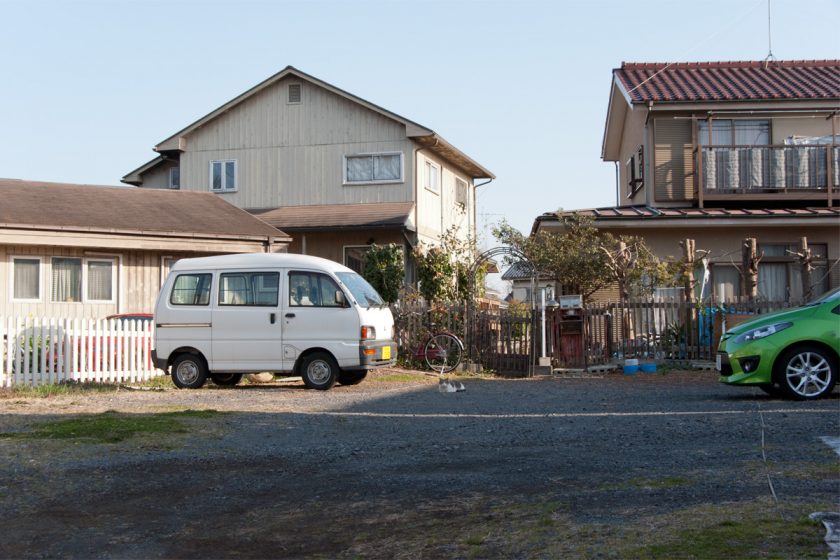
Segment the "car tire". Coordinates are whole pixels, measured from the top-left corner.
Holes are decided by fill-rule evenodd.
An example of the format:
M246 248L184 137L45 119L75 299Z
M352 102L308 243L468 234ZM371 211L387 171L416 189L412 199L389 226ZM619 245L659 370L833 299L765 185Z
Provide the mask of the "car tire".
M201 355L185 353L187 354L181 354L173 361L171 369L171 377L176 387L183 389L197 389L202 387L206 383L208 372L206 363Z
M799 345L786 350L779 358L776 363L776 379L784 395L795 400L811 400L821 398L830 394L834 387L837 377L837 367L836 358L823 348L813 345Z
M354 385L359 383L366 378L367 371L343 371L338 374L338 382L342 385Z
M210 376L214 384L218 386L235 386L240 383L243 375L240 373L211 373Z
M330 354L323 352L316 352L304 357L301 363L300 370L303 381L308 389L327 390L334 386L338 377L339 369L335 361Z

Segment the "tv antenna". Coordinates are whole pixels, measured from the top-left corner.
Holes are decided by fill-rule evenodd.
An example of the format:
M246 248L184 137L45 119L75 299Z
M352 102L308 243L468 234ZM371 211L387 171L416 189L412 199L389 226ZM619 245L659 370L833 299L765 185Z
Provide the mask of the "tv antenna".
M772 52L772 42L771 19L771 0L767 0L767 15L768 37L768 55L764 58L765 67L771 62L775 62L776 59Z

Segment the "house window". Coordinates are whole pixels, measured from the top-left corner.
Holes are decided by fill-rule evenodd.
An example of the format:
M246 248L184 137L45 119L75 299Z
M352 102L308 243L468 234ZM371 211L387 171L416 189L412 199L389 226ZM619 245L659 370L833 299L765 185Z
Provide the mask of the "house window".
M635 153L630 157L626 163L626 173L628 184L628 196L632 196L644 187L644 150L641 144Z
M462 208L466 208L468 204L469 197L468 196L468 189L467 182L462 180L463 179L456 178L455 182L456 192L456 203L460 205Z
M711 130L711 142L709 136L709 120L698 121L698 141L701 146L716 145L761 146L770 144L770 124L768 120L747 120L713 119Z
M339 289L336 283L326 275L318 273L300 272L289 272L289 306L294 307L339 307L343 306L336 301L336 294Z
M758 269L758 291L761 298L771 301L796 301L813 297L825 292L828 288L827 244L810 244L812 261L811 282L810 290L803 289L801 267L800 261L796 254L798 250L798 246L794 244L759 244L758 253L762 256Z
M114 287L116 276L114 273L115 265L115 261L111 260L95 260L91 259L86 261L86 288L85 293L88 301L106 302L110 302L114 301Z
M210 185L211 191L218 192L228 192L237 190L237 164L236 160L219 160L210 162Z
M438 193L440 192L440 167L433 163L426 160L425 167L425 188L433 192Z
M279 285L279 273L273 272L241 272L222 274L220 278L219 295L219 306L261 306L276 307L278 303Z
M714 296L718 302L729 301L740 296L741 292L741 277L739 269L731 265L715 265L712 269L712 280Z
M288 104L297 104L301 103L301 84L288 84Z
M363 275L366 261L367 252L371 245L360 245L356 246L344 246L344 265L358 273Z
M392 183L403 181L403 155L400 151L395 153L364 154L344 156L344 184Z
M81 302L82 298L82 258L57 257L53 257L51 263L52 280L51 287L51 301L56 302Z
M169 169L169 176L168 187L171 189L180 189L180 167L173 167Z
M18 301L39 301L41 298L41 258L12 257L12 299Z
M203 273L201 274L182 274L177 276L170 297L170 303L173 305L194 305L205 306L209 305L212 274Z

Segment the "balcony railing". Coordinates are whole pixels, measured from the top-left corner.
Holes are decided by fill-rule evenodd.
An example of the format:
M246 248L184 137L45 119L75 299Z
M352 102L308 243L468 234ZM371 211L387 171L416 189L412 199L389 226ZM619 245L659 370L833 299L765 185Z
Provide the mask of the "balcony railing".
M840 186L840 146L824 145L787 145L783 146L707 146L699 149L697 165L704 195L751 194L788 192L795 194L832 192Z

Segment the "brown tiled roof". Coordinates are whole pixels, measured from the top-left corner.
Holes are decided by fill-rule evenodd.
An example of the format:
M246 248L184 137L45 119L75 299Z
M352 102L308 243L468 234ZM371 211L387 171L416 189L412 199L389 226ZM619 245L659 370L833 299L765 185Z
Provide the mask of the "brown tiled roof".
M119 233L177 234L216 237L262 237L289 238L286 234L268 225L211 193L146 189L123 186L102 186L53 183L0 178L0 227L26 227L83 231L105 231Z
M768 61L700 62L666 63L623 63L614 73L634 103L661 102L746 101L769 100L840 100L840 60L813 60L809 61Z
M565 211L559 214L561 216L582 215L605 221L616 220L649 220L672 219L744 218L761 218L768 219L784 217L800 217L809 218L832 217L840 218L840 207L777 208L657 208L632 206L634 207L611 207ZM538 217L537 221L554 221L558 219L557 213L550 212Z
M411 201L398 203L380 203L325 205L295 206L266 209L254 209L249 211L267 223L283 230L326 229L407 227L411 225L410 218L414 205Z

